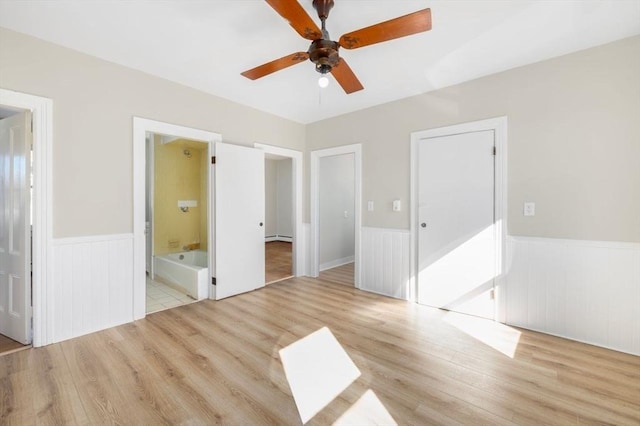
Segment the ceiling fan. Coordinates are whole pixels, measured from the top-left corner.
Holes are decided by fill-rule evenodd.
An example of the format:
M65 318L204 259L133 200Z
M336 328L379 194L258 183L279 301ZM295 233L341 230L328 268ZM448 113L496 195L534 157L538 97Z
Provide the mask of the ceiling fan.
M316 71L322 74L320 83L323 88L328 82L325 75L330 72L348 95L364 88L345 60L339 56L339 48L354 49L426 31L431 30L431 13L429 8L425 9L367 27L342 35L337 42L331 40L325 25L329 12L334 5L334 0L313 0L313 6L318 13L321 23L321 30L314 22L297 0L265 0L276 12L286 19L298 34L312 42L307 52L297 52L264 64L241 73L245 77L254 80L304 61L308 59L315 64Z

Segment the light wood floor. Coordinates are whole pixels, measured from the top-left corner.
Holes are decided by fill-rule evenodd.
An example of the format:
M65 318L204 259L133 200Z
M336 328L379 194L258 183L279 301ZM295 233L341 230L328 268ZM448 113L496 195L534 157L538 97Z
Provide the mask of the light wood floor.
M0 355L25 348L25 346L20 343L13 340L1 334L0 335Z
M330 269L320 272L319 279L324 280L353 287L354 285L354 263L347 264Z
M453 316L442 311L376 295L325 280L298 278L277 283L253 292L220 301L204 301L149 315L143 320L41 348L31 349L0 357L0 424L170 424L295 425L301 423L279 356L280 349L325 326L329 328L363 374L308 423L314 425L330 425L367 391L372 390L398 424L432 425L459 424L519 425L640 424L640 358L588 345L463 316ZM504 351L512 346L513 358L470 335L482 331L481 338Z
M292 243L279 241L275 241L265 243L265 283L271 283L292 277Z

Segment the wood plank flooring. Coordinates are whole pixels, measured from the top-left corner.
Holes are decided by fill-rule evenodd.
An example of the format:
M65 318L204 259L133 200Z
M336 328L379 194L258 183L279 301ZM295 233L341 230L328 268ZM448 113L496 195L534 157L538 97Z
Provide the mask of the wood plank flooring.
M265 281L267 284L279 281L293 276L292 271L292 243L280 241L265 242Z
M8 353L25 348L25 346L20 343L13 340L1 334L0 335L0 356L3 354Z
M354 285L354 262L350 263L333 268L320 272L319 279L324 280L353 287Z
M300 425L301 421L279 358L279 350L323 327L328 327L362 373L357 379L309 421L310 425L329 425L341 417L366 392L372 390L397 424L430 425L599 424L638 425L640 421L640 358L571 341L379 296L326 280L296 278L273 284L260 290L219 301L204 301L148 315L146 319L41 348L31 349L0 357L0 425L58 424L163 424Z

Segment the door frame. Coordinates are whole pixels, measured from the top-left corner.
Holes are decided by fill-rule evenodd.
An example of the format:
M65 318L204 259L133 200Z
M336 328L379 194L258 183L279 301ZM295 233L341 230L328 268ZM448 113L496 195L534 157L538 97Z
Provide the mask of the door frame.
M146 174L145 170L146 156L146 145L145 138L147 132L170 135L204 142L208 144L208 155L212 157L215 143L222 141L222 136L217 133L134 116L133 121L133 224L134 242L133 250L134 254L133 265L133 319L137 320L146 317L146 241L144 233L146 200L145 196ZM212 205L213 201L210 195L207 201L208 221L211 225L213 216ZM211 255L214 229L209 228L208 245ZM213 174L210 166L208 179L210 194L213 187ZM212 275L212 263L210 254L210 263L209 274ZM210 292L209 298L213 297Z
M506 116L493 118L420 131L411 133L411 177L410 190L411 196L410 219L410 295L409 299L417 303L418 297L418 205L418 150L419 144L422 140L438 137L490 130L494 132L494 137L496 152L494 167L494 216L496 236L496 276L494 284L495 294L495 301L494 320L501 322L506 322L506 277L507 257L506 246L508 209L507 200L507 127L508 121Z
M37 347L46 345L52 342L53 334L53 300L55 293L52 276L52 176L53 118L53 103L51 99L0 88L0 105L23 109L32 111L33 134L32 145L33 159L32 172L33 176L32 225L32 302L32 346Z
M310 151L310 201L311 205L310 214L310 268L309 275L313 277L319 277L319 184L319 162L320 158L353 153L354 156L355 194L354 192L355 210L355 253L354 286L359 289L361 285L361 228L362 194L362 148L361 144L351 144L332 148Z
M292 160L292 184L293 206L293 245L292 268L293 275L298 277L306 275L305 266L306 242L304 238L302 216L302 204L303 198L302 194L303 182L303 156L302 152L290 149L273 146L260 143L254 143L254 147L262 150L266 153L289 158Z

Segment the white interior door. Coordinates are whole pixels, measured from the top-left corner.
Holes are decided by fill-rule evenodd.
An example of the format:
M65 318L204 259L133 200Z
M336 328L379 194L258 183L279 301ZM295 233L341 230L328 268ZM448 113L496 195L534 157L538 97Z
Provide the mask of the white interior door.
M418 302L440 308L490 318L494 316L493 288L496 271L496 239L494 223L494 131L490 130L425 139L419 142L418 188L419 193L418 232Z
M257 149L220 143L215 144L215 241L215 262L216 280L215 299L220 299L263 287L265 282L265 235L264 228L265 196L264 151Z
M23 344L29 344L31 340L31 261L30 190L31 112L26 112L0 120L0 237L0 333Z

